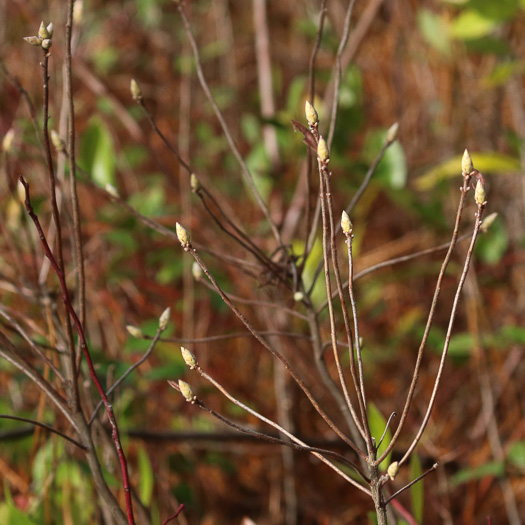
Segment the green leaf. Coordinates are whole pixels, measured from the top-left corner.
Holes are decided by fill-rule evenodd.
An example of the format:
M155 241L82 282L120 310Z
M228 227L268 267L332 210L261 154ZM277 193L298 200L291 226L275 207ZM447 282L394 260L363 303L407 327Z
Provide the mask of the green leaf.
M515 173L519 171L521 164L518 158L512 157L495 152L474 153L470 152L472 158L476 169L485 174L492 173ZM459 181L461 177L461 165L462 155L458 155L432 168L419 177L416 182L416 188L422 191L426 191L434 188L437 184L446 179L455 178Z
M524 68L523 62L519 61L508 61L496 65L489 74L482 78L481 83L482 87L488 88L492 88L503 85L515 75L522 72Z
M525 441L517 441L512 444L508 451L507 455L507 459L515 466L522 469L525 468Z
M138 460L139 480L139 492L141 501L147 506L150 505L153 492L154 480L153 469L148 455L143 446L138 449Z
M515 0L470 0L465 3L465 7L471 8L479 13L486 18L495 21L502 21L511 19L519 8L519 1Z
M525 328L520 326L504 326L500 331L501 335L510 342L520 344L525 344Z
M459 40L472 40L488 36L495 28L497 24L493 19L485 17L478 11L471 9L464 9L456 18L451 21L450 28L450 35Z
M452 482L454 486L457 486L472 480L478 480L487 477L499 477L504 475L505 469L504 461L495 461L493 462L488 462L477 467L463 469L456 473L452 478Z
M94 182L99 186L104 187L108 184L116 186L115 170L116 166L116 160L112 136L106 124L100 118L92 118L88 127L82 136L81 142L79 163L91 176Z
M368 417L371 435L375 438L377 444L378 443L385 430L387 421L378 409L373 403L368 403ZM386 449L392 438L391 431L387 430L385 437L377 452L378 458ZM386 471L391 461L391 454L390 452L379 466L381 471Z
M161 182L156 182L146 189L132 195L129 200L129 204L143 215L150 217L162 215L164 209L166 194Z
M417 20L419 29L425 40L428 44L446 57L450 56L451 51L451 47L449 35L449 25L447 20L444 15L439 15L427 9L421 9L418 11Z
M423 519L424 499L424 488L423 479L411 486L410 491L413 515L417 523L422 523ZM415 453L413 453L410 458L410 479L414 480L422 474L422 468L419 456Z

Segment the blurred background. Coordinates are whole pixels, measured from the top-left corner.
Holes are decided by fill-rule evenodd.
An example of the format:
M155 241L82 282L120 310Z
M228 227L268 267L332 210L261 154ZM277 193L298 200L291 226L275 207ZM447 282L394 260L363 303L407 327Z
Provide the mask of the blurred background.
M130 338L126 324L153 336L163 308L172 307L171 324L149 359L127 379L115 396L114 406L129 457L132 481L154 521L160 523L182 503L186 506L179 523L228 524L352 524L373 522L371 502L312 457L244 438L189 404L165 381L185 378L208 405L231 419L261 428L258 423L184 365L179 350L181 342L198 356L200 364L236 396L266 416L286 422L304 441L347 453L302 394L202 279L195 279L190 258L175 241L151 229L102 189L109 183L132 208L172 230L177 220L190 231L212 273L259 330L292 334L273 338L333 418L345 424L315 372L305 313L292 291L280 289L256 267L238 263L255 259L223 233L191 191L188 174L152 128L145 112L131 99L130 79L139 82L147 109L162 133L221 206L265 253L280 258L271 231L244 180L228 141L198 78L190 43L174 2L166 0L76 0L73 68L80 200L86 267L88 312L87 331L99 374L108 387L145 354L149 341ZM342 67L338 111L330 155L335 216L348 205L380 151L391 124L399 122L398 140L389 147L353 213L356 273L386 260L446 243L451 236L461 181L461 157L466 147L487 182L487 212L499 215L480 239L461 301L443 381L430 423L411 461L391 486L393 492L437 461L440 468L399 497L398 523L518 523L525 514L525 404L524 393L525 297L524 62L525 3L520 0L371 0L355 2L348 41L340 57ZM309 65L319 29L320 0L194 0L184 5L200 54L204 76L292 258L302 255L307 227L307 149L289 121L304 122L304 104L309 92ZM43 345L49 342L42 311L32 292L42 275L52 293L59 294L56 279L41 272L43 259L38 240L23 211L15 188L19 173L31 182L35 207L45 226L51 219L41 138L35 131L29 108L42 121L41 53L21 39L37 33L41 19L56 26L50 62L50 126L65 138L67 108L63 87L65 6L63 1L10 0L0 4L0 136L3 140L0 170L0 305ZM356 282L368 397L378 429L393 411L401 414L442 257L440 252L371 273ZM103 523L83 457L58 439L15 421L0 419L0 516L10 516L8 523ZM419 428L432 389L458 279L468 245L462 241L457 248L445 280L412 411L392 457L399 460ZM328 135L335 66L349 2L327 0L323 34L315 63L315 98L322 133ZM67 430L67 425L24 376L0 360L0 413L36 418ZM74 283L69 200L63 207L66 263ZM304 266L304 285L310 286L322 255L320 237ZM312 288L312 303L318 308L326 298L321 277ZM471 232L475 211L472 201L466 209L461 233ZM109 460L106 475L118 492L121 474ZM276 302L304 317L262 306L252 301ZM67 163L57 156L58 181L67 180ZM329 341L328 317L321 315L322 339ZM346 268L343 240L339 238L342 268ZM230 337L209 341L191 341L219 335ZM9 323L2 316L0 326L9 332ZM313 196L319 191L314 175Z

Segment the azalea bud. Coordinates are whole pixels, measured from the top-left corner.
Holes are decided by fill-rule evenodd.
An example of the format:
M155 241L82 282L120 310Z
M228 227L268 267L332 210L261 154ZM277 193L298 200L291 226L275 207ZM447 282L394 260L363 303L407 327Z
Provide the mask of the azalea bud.
M4 137L2 143L2 149L8 154L11 150L13 145L15 134L14 128L10 128L7 132Z
M347 234L351 234L353 226L348 214L345 210L343 210L342 215L341 222L341 226L343 233Z
M399 464L397 461L390 464L387 470L387 473L390 479L393 480L397 475L399 471Z
M50 37L49 33L43 21L42 21L40 25L38 33L38 37L39 37L44 40L45 39L49 39Z
M189 244L190 242L190 237L188 233L184 227L179 223L177 221L176 226L176 233L181 245L185 246Z
M320 137L318 144L317 150L317 154L321 162L326 163L329 161L329 152L327 144L323 137Z
M128 325L127 324L126 329L131 336L135 338L140 339L144 338L144 335L141 329L132 325Z
M385 140L387 144L391 144L392 143L397 139L399 128L399 124L400 123L396 122L389 128L386 134Z
M197 176L193 173L191 173L190 178L190 183L191 191L195 193L199 193L198 192L202 187L202 186Z
M163 312L159 318L159 328L162 332L163 331L165 330L169 321L171 313L171 309L172 308L168 307Z
M197 360L195 356L191 351L184 347L181 347L181 353L185 363L189 366L192 370L198 366Z
M120 196L118 190L112 184L108 183L106 183L105 187L105 191L111 196L115 198L120 198Z
M135 79L131 79L130 85L130 89L132 96L133 100L137 101L135 102L140 102L142 99L142 94L141 89L138 83Z
M195 281L199 281L202 278L203 274L202 268L201 268L199 264L195 261L192 266L192 274Z
M36 36L31 36L29 37L24 37L24 40L30 44L31 45L41 47L42 45L42 39Z
M475 200L479 207L485 204L486 204L486 196L484 187L481 181L478 180L476 185L475 192Z
M307 100L306 99L305 106L305 113L307 122L310 127L316 127L318 124L319 120L317 112L311 103Z
M65 150L65 144L64 142L59 135L55 130L51 130L50 134L51 138L51 141L54 147L57 152L64 152Z
M470 155L467 149L465 149L462 159L462 165L461 163L462 171L463 173L469 175L473 170L474 169L472 160Z
M481 231L486 232L488 231L495 221L499 213L495 212L486 217L483 221L481 227Z
M179 379L178 384L180 391L187 401L192 403L195 401L196 397L192 388L189 384Z
M41 47L46 50L50 49L50 48L52 45L52 40L50 39L44 39L42 42Z

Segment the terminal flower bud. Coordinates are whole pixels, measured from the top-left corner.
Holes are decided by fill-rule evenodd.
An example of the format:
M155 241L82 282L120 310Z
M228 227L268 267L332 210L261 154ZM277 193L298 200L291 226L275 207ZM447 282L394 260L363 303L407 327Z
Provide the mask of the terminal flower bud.
M305 102L305 113L307 122L310 127L316 127L318 124L319 120L317 112L311 103L307 100Z
M165 330L170 319L171 312L171 308L169 307L164 310L159 318L159 328L162 332L163 331Z
M472 160L470 155L467 149L465 149L462 159L461 168L462 166L462 172L465 174L469 175L473 170L474 169Z
M130 89L132 97L134 101L139 102L142 100L142 94L141 89L138 83L135 79L131 79L130 85Z
M181 347L181 353L185 363L189 366L192 370L198 366L197 360L195 356L191 351L184 347Z
M341 220L341 228L344 234L350 234L352 230L353 226L348 214L345 210L343 210Z
M177 222L176 225L176 233L181 245L186 246L190 243L190 237L187 231L181 224Z
M127 324L126 329L131 336L138 339L143 339L144 335L141 329L132 325L128 325Z
M13 128L12 128L7 131L2 141L2 150L8 153L11 151L14 142L15 132Z
M396 462L391 463L387 469L387 473L390 479L394 480L397 475L399 471L399 464L396 460Z
M184 381L180 380L179 379L178 384L181 393L187 401L192 403L195 401L196 397L192 388L189 384Z
M487 203L486 202L486 195L484 187L481 181L478 180L476 185L475 192L475 200L478 205L478 206L482 206Z
M28 37L24 37L24 40L30 44L31 45L41 47L42 45L42 39L39 37L35 36L32 36Z
M318 144L317 150L317 154L321 162L326 163L329 161L329 152L327 144L324 138L320 137Z
M198 192L202 187L202 186L197 176L193 173L191 173L190 178L190 183L191 191L194 193L198 193Z
M385 140L387 144L391 144L392 143L397 139L399 128L399 124L400 123L396 122L389 128L386 134Z
M38 35L42 40L47 39L51 38L50 37L49 33L43 21L42 21L39 28Z

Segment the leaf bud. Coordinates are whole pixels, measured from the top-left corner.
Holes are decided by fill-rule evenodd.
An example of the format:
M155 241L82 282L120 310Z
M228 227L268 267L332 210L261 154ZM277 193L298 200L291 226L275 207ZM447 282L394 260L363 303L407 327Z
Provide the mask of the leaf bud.
M105 191L111 196L115 198L120 198L119 192L118 191L116 187L109 183L106 183L105 187Z
M144 335L141 329L132 325L128 325L127 324L126 329L131 336L135 338L140 339L144 338Z
M57 152L65 152L65 144L64 142L59 135L55 130L51 130L50 134L51 138L51 141L54 147Z
M191 191L194 193L198 193L202 187L202 186L197 176L193 173L191 173L190 178L190 183Z
M141 89L138 83L135 79L131 79L130 85L130 89L132 97L134 101L139 102L142 100L142 94Z
M49 50L52 45L52 40L50 39L44 39L42 42L41 47L46 50Z
M198 367L198 363L196 358L194 354L191 351L184 347L181 347L181 352L183 359L187 366L189 366L192 370L197 367Z
M169 307L164 310L159 318L159 328L162 332L163 331L165 330L170 319L171 312L171 308Z
M311 103L307 100L305 102L305 113L307 122L310 128L311 127L316 127L318 124L319 120L317 112Z
M329 152L327 144L324 138L320 137L318 144L317 150L317 154L321 162L326 163L329 161Z
M31 36L29 37L24 37L24 40L30 44L31 45L41 47L42 45L42 39L36 36Z
M399 471L399 464L396 460L396 462L391 463L387 469L387 473L390 479L394 480L397 475Z
M194 260L192 267L192 274L194 279L198 282L202 277L203 276L203 272L199 264L195 261Z
M12 128L10 128L5 135L2 141L2 150L8 153L11 151L14 141L15 134L15 130Z
M473 170L474 169L472 160L470 155L467 149L465 149L462 159L461 168L462 166L462 172L467 175L471 175L470 174Z
M475 192L475 200L478 205L478 206L482 206L486 204L486 195L484 187L481 181L478 180L476 185Z
M179 388L181 393L187 401L192 403L195 401L196 397L192 388L188 383L182 380L179 380L178 383Z
M341 228L344 234L350 234L352 231L353 226L348 214L345 210L343 210L341 220Z
M483 221L481 227L481 231L486 232L489 230L495 221L499 213L495 212L487 216Z
M46 27L46 29L48 33L48 37L50 40L53 36L54 32L54 26L52 22Z
M392 143L397 139L398 135L399 127L399 123L395 122L388 130L386 134L385 141L388 145Z
M39 36L42 40L46 39L49 39L50 37L49 33L43 21L42 21L39 28L38 33L38 38Z
M176 225L176 233L179 240L182 246L187 246L190 242L190 237L187 231L181 224L177 222Z

